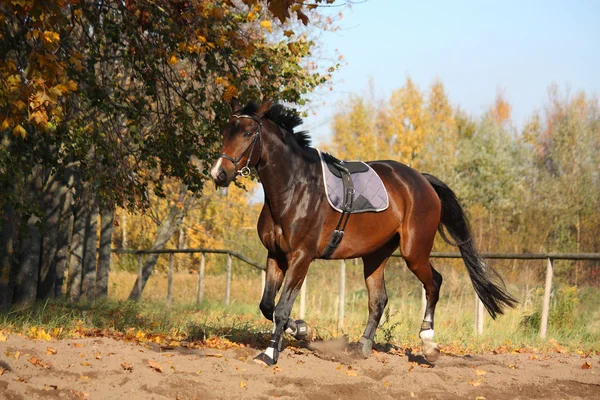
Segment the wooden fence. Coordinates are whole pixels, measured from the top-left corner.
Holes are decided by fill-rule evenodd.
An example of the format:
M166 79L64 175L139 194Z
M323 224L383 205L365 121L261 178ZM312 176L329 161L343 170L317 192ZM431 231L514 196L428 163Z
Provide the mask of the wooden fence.
M187 254L200 253L200 261L198 277L197 303L203 302L203 295L205 260L205 254L226 254L226 286L224 303L227 307L230 303L230 293L232 273L232 257L261 270L262 283L261 294L264 289L266 279L265 266L249 259L243 255L233 251L222 249L197 248L195 249L173 249L151 250L117 249L112 249L112 252L120 254L133 254L137 256L139 293L142 293L142 277L143 255L150 254L169 254L168 287L167 302L172 302L172 288L174 268L174 254L182 253ZM554 260L600 260L600 253L584 253L580 254L558 253L539 254L499 253L483 253L482 257L486 259L521 260L546 260L546 271L540 330L539 334L541 338L545 338L547 332L554 267ZM338 329L342 330L344 322L346 265L344 260L339 260ZM475 294L475 318L474 329L476 334L482 335L484 326L484 306ZM300 319L305 318L306 306L306 290L307 280L305 279L300 292ZM431 252L431 258L461 258L460 253L448 252ZM423 288L422 293L422 310L424 315L426 303L425 292ZM401 257L400 253L394 253L391 257Z

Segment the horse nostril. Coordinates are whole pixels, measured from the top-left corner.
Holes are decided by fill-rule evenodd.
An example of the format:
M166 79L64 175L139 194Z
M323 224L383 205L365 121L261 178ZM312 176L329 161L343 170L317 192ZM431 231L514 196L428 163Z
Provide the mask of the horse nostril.
M220 170L217 176L217 181L220 182L225 182L227 178L227 176L224 170Z

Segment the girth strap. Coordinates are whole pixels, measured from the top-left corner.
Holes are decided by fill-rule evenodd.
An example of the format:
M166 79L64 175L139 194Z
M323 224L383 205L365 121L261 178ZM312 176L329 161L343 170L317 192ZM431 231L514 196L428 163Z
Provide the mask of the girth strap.
M331 256L342 240L344 235L344 231L353 208L353 204L355 191L350 172L342 163L336 163L332 164L340 171L344 190L344 202L341 215L336 227L331 235L327 246L324 252L320 258L327 259Z

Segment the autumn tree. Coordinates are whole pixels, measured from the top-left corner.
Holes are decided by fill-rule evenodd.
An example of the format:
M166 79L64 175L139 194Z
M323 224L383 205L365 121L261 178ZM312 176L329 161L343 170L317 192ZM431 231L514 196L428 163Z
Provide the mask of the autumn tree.
M300 101L303 94L328 80L327 74L305 70L303 61L315 45L298 30L285 29L293 16L307 25L312 6L277 0L261 2L249 0L238 3L213 1L155 2L136 1L116 2L24 0L1 4L0 58L0 127L3 140L0 154L2 225L3 243L0 259L4 304L12 302L15 293L35 293L42 297L61 291L68 229L55 226L57 220L67 224L73 214L76 228L72 237L82 243L72 246L69 281L82 287L85 296L93 298L97 215L110 215L117 205L142 210L148 206L149 189L162 196L166 177L178 177L191 190L199 193L207 173L208 161L214 154L218 128L229 113L227 102L234 94L244 100L269 97L292 102ZM46 241L53 250L47 256L38 252ZM36 267L38 258L47 261L41 277ZM31 262L18 263L19 254L31 256ZM43 291L36 290L36 282L43 282ZM22 301L29 303L33 298L27 294ZM32 270L26 271L20 266L31 265ZM38 279L20 279L21 275Z

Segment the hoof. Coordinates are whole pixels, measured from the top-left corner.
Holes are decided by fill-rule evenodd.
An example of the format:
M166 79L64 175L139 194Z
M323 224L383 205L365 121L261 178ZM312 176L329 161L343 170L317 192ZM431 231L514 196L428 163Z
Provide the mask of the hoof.
M363 337L359 340L358 350L357 348L358 355L365 359L369 358L371 356L372 352L373 341L367 338Z
M425 358L428 362L433 363L439 358L440 354L440 348L438 344L434 342L425 342L422 346L422 351Z
M270 357L270 356L263 352L264 353L261 353L253 360L254 362L262 365L271 366L276 364L277 360Z
M311 341L313 338L313 331L311 327L304 322L306 321L301 320L297 320L295 321L296 327L296 333L295 338L298 340L302 340Z

